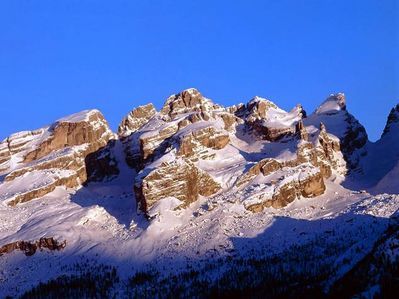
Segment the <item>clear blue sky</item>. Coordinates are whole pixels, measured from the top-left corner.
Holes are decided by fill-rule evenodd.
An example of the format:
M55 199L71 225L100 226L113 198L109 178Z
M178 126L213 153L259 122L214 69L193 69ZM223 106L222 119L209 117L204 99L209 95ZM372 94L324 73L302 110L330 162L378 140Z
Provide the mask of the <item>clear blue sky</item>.
M399 0L330 1L326 0L258 1L101 1L67 0L63 1L3 0L0 6L0 140L13 132L41 127L64 115L90 108L97 108L102 111L114 130L122 117L134 107L152 101L159 109L168 95L189 87L196 87L205 95L224 105L248 101L254 94L269 98L286 110L301 102L309 113L331 93L342 91L346 93L349 110L364 124L372 140L377 139L382 132L388 112L399 100L399 80L398 67L399 53L398 38Z

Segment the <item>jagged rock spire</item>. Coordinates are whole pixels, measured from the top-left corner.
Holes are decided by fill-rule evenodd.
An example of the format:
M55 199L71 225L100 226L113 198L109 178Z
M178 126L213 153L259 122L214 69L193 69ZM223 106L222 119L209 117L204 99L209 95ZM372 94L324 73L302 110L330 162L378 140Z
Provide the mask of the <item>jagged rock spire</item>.
M315 113L318 114L329 114L342 110L346 110L346 99L344 93L339 93L335 94L331 94L316 110Z
M308 134L305 126L304 125L303 120L299 120L296 125L296 132L298 136L301 140L308 141Z

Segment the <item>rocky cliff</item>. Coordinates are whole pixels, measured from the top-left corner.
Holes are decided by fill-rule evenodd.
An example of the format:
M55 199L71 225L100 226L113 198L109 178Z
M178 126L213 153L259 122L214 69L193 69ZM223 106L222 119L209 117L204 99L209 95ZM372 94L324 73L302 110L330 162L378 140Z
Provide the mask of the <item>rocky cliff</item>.
M82 112L60 119L50 126L37 130L17 133L6 138L0 145L1 174L4 180L0 185L0 198L10 205L14 205L43 196L52 191L58 186L63 186L69 188L74 188L78 187L87 181L87 174L95 171L96 165L90 165L86 167L85 158L89 155L106 146L114 136L102 114L96 110Z

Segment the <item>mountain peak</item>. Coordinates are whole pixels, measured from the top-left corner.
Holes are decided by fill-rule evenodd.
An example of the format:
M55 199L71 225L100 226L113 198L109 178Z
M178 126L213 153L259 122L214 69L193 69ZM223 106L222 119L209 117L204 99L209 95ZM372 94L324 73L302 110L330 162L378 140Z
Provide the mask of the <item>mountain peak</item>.
M182 91L180 93L171 95L166 101L163 107L160 112L164 115L168 115L172 119L177 115L186 113L191 112L200 112L209 111L217 108L220 106L215 105L211 100L204 97L197 89L193 88L189 88Z
M315 113L318 114L335 114L337 111L346 110L346 101L345 94L343 93L338 93L334 94L330 94L330 96L316 109Z
M392 108L388 116L386 125L383 132L382 137L386 135L395 127L398 129L399 129L399 104L396 105L396 106Z
M153 104L150 103L145 105L140 106L134 109L126 116L122 120L118 127L118 135L121 137L126 137L135 132L143 126L150 119L156 114L156 110Z
M257 96L256 96L250 100L247 105L247 109L251 116L258 118L266 118L269 110L276 110L282 112L286 112L281 109L273 102L267 99Z
M85 110L66 116L63 117L57 120L56 122L68 122L72 123L79 122L89 121L89 119L95 115L101 115L101 117L103 117L102 113L99 110L95 109L88 109L90 110Z
M248 107L254 107L252 106L256 105L260 103L263 103L268 106L273 108L278 109L278 107L274 102L270 100L259 96L254 96L248 103Z

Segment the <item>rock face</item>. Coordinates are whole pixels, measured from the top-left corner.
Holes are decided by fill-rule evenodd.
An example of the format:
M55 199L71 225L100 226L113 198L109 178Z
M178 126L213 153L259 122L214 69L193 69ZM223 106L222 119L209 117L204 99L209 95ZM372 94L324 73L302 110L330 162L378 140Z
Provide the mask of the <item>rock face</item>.
M60 242L51 237L49 238L44 237L34 242L22 241L18 241L4 245L0 247L0 256L18 250L22 251L27 256L31 256L35 254L38 249L40 250L47 249L52 251L55 250L59 251L66 247L66 241Z
M328 128L329 133L337 137L340 143L340 149L346 162L348 173L361 171L359 162L366 153L365 147L368 141L368 136L363 126L359 123L357 119L346 110L346 101L343 93L340 93L331 95L317 108L315 112L304 121L305 126L313 126L318 127L322 123Z
M346 174L346 163L340 148L340 140L334 136L327 133L327 129L323 123L320 123L320 130L318 138L316 144L316 154L320 162L319 166L323 173L325 177L329 177L332 173L331 169L333 169L338 173L342 175Z
M200 196L209 196L220 190L220 186L212 177L195 164L203 160L212 160L216 158L216 153L230 144L230 134L235 133L235 128L242 120L205 97L195 89L189 89L168 98L160 112L154 115L144 127L131 135L124 142L128 164L141 172L135 180L135 193L142 210L147 213L149 208L156 202L165 197L174 197L188 204L194 201ZM162 161L165 157L169 157L166 164Z
M0 198L7 201L10 206L43 196L52 191L58 186L64 186L70 188L75 188L87 181L87 173L94 171L86 168L85 158L89 155L106 146L109 141L114 135L109 129L108 125L100 112L96 110L90 110L75 114L61 119L49 127L30 132L23 132L12 135L2 142L0 147L3 153L2 173L5 181L0 185Z
M4 140L0 144L0 171L3 172L10 168L10 162L12 155L16 155L20 152L25 151L29 148L30 144L33 143L36 138L40 138L43 134L44 136L45 129L41 129L33 131L25 131L13 134Z
M139 171L143 169L147 164L155 160L164 153L167 148L176 146L172 143L180 144L182 148L181 154L190 147L194 147L193 143L198 143L205 147L212 148L220 147L227 142L229 132L234 131L236 125L242 121L233 114L226 111L220 106L215 104L210 100L204 97L200 92L195 89L187 89L168 98L160 112L153 114L153 110L150 111L151 118L145 119L140 115L130 113L130 122L134 123L147 124L128 136L124 141L127 164ZM196 132L189 136L191 132L179 134L187 127L197 123L204 123L208 121L207 130L200 124ZM217 129L223 124L222 130Z
M323 194L326 188L324 182L322 174L319 172L314 173L314 174L302 177L298 180L292 181L282 185L272 193L274 194L270 197L265 197L258 203L244 204L247 209L253 212L260 212L266 207L280 208L285 206L297 199L301 197L309 198L318 196Z
M144 163L154 159L155 154L159 153L167 145L164 141L173 136L178 130L178 126L175 124L167 124L162 127L157 131L149 132L140 136L139 140L141 157Z
M269 158L261 160L252 167L238 179L235 185L239 189L238 193L240 198L243 198L243 204L249 210L255 212L260 212L266 207L280 208L285 206L301 196L307 198L318 196L324 193L325 189L324 178L328 178L331 174L331 170L328 166L322 165L318 158L316 148L310 143L303 143L298 145L296 159L284 161L279 161Z
M209 100L202 96L202 95L197 89L191 88L181 92L181 93L170 96L166 101L161 111L161 114L168 117L168 118L173 119L178 115L179 115L191 112L209 112L216 109L221 108L214 104Z
M301 120L297 122L295 131L298 136L298 138L304 141L308 141L308 133L304 125L302 120Z
M247 104L245 111L241 109L235 112L245 118L247 124L259 134L264 139L270 141L277 141L281 138L295 134L297 130L296 128L297 124L306 114L301 106L299 105L290 112L286 112L270 101L259 97L256 97Z
M50 136L38 145L36 149L27 153L24 158L24 162L30 162L41 158L57 150L67 147L82 145L83 144L87 144L87 151L96 151L100 146L105 146L112 134L109 130L109 126L100 112L95 110L90 111L85 111L81 114L75 115L61 119L58 121L48 129Z
M152 103L142 106L140 106L129 113L121 122L118 128L118 135L121 137L126 137L130 135L138 130L144 125L156 114L156 110L153 104Z
M100 181L108 180L113 178L117 176L120 172L115 154L115 147L119 141L115 140L110 140L106 146L101 148L94 152L88 154L85 158L85 166L86 170L87 182Z
M140 209L145 212L150 208L158 201L164 198L170 197L174 197L182 201L187 205L197 200L199 196L211 196L220 190L220 185L215 182L207 173L202 171L193 164L182 160L177 160L172 163L164 163L159 167L151 172L143 178L138 177L135 187L135 193L140 205Z
M201 155L204 147L217 150L222 149L230 142L229 134L222 131L218 131L213 127L208 127L194 131L187 135L183 135L179 141L179 148L177 153L179 156L192 157L194 156L198 159L200 155L203 159L207 157L206 155Z
M348 116L349 129L346 132L345 136L341 142L341 148L350 171L354 171L358 170L359 163L362 155L365 155L364 147L368 141L368 137L366 132L364 128L357 120L352 117Z

